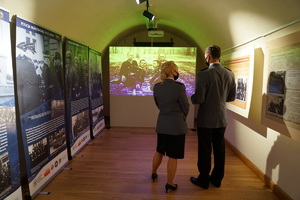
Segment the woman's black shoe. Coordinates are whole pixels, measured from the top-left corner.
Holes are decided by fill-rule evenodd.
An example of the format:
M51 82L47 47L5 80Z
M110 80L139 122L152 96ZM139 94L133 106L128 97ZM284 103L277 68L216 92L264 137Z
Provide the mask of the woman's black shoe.
M176 190L178 185L176 183L175 186L173 186L167 183L165 186L166 192L167 194L169 189L172 190Z
M153 181L154 183L155 181L158 177L157 173L152 173L151 177Z

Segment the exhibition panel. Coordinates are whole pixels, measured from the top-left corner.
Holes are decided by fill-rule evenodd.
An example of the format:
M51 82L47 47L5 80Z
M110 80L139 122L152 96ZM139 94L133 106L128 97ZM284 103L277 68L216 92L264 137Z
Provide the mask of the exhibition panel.
M12 22L15 26L15 38L13 38L15 46L15 66L17 107L18 127L22 136L22 143L29 186L30 196L35 196L68 162L66 141L65 108L63 81L62 48L62 44L61 35L18 17L14 16Z
M13 75L12 59L11 52L10 33L9 12L0 8L0 28L1 26L0 35L0 178L0 199L10 198L13 199L21 198L20 170L19 158L19 154L16 125L15 101L15 97Z

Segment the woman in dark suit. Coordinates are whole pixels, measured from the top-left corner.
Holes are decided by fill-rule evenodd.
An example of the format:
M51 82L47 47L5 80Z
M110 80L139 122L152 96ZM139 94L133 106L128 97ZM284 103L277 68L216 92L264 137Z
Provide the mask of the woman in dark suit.
M172 61L168 61L163 64L161 68L161 78L162 82L156 84L153 89L154 93L153 93L155 102L160 112L158 116L156 128L157 136L157 142L156 153L154 154L152 166L152 178L153 182L158 178L157 170L161 163L164 155L168 156L169 158L167 166L167 184L165 185L166 193L170 190L176 190L178 185L173 183L173 181L177 167L177 159L184 159L185 136L188 130L186 120L189 110L189 105L184 84L176 81L179 75L178 68L176 64Z

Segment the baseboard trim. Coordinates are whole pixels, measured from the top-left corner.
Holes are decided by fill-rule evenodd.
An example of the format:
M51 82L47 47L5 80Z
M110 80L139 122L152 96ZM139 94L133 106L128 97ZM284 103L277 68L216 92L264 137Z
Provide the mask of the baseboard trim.
M234 146L227 140L226 141L226 145L245 163L246 167L247 166L264 182L266 186L270 188L272 192L282 200L294 200L276 184L267 176L259 169L243 154Z

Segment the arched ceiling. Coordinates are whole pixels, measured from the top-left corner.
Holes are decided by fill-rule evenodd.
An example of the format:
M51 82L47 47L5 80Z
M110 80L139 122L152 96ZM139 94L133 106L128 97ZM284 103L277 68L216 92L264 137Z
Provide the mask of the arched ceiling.
M205 47L213 43L218 44L224 49L229 48L252 39L296 20L300 20L300 0L213 0L209 1L199 0L149 0L151 12L155 14L157 18L158 29L163 29L163 27L171 27L174 35L176 35L176 30L184 33L194 40L201 47ZM135 0L53 0L49 1L43 0L0 0L0 7L8 10L13 15L17 15L27 20L45 27L51 30L76 40L100 51L101 51L115 38L128 30L145 25L145 30L147 19L141 14L146 8L146 3L136 4Z

